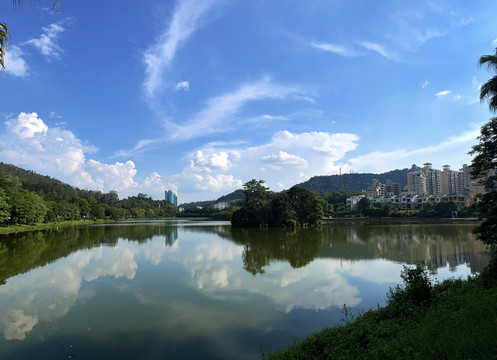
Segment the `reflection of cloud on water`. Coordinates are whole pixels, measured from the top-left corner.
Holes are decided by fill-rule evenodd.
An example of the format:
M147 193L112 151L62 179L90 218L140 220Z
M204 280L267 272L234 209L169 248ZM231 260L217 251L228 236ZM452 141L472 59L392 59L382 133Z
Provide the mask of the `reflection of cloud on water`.
M99 248L100 251L92 257L82 272L85 281L91 281L110 274L116 278L125 277L132 280L135 277L136 271L138 265L134 259L135 253L128 248L118 246L114 248Z
M298 308L318 310L342 305L355 306L361 302L358 287L348 284L346 274L377 283L397 282L400 265L384 261L360 262L344 262L339 259L316 259L300 269L292 268L288 262L276 261L265 267L265 274L255 276L244 270L242 260L243 246L222 240L216 235L187 234L170 246L164 242L164 237L158 236L144 244L120 240L115 247L103 246L77 252L44 267L9 279L8 283L0 287L0 328L7 340L22 340L38 323L63 317L69 310L83 298L94 296L92 292L82 291L82 282L90 282L106 276L133 280L137 274L139 261L146 261L161 270L157 265L171 263L180 264L188 275L185 281L193 288L199 290L199 297L193 300L180 293L166 296L164 290L153 287L137 288L129 282L120 282L122 296L130 295L142 306L164 308L169 317L165 327L181 326L195 332L233 326L242 322L251 325L266 323L270 319ZM253 299L269 299L272 305L263 302L259 303ZM172 274L182 281L182 272Z
M315 309L326 309L332 306L341 306L345 303L351 306L359 305L358 289L354 286L350 286L337 269L343 270L343 265L339 260L323 259L316 260L304 267L297 269L293 268L286 262L277 261L268 266L264 275L260 276L254 276L244 270L241 261L243 250L241 246L219 240L214 240L207 244L194 241L182 243L178 252L174 256L164 255L168 261L179 262L191 276L194 286L212 298L231 298L234 292L246 290L253 294L257 294L271 299L275 307L281 311L288 313L294 308Z
M26 333L31 331L36 324L38 323L38 319L36 317L24 314L23 310L19 309L11 309L7 314L2 317L3 323L5 320L6 326L4 334L6 340L24 340L26 336Z
M350 268L350 274L355 277L378 284L398 283L401 281L400 274L403 269L402 264L392 262L385 260L377 259L379 260L374 260L355 262L353 267Z
M27 335L39 321L47 321L63 317L77 301L94 295L93 291L81 291L82 280L92 281L104 276L125 277L133 280L138 265L134 259L135 254L131 249L124 247L99 247L88 250L78 252L45 267L35 269L28 273L11 278L6 284L0 287L0 331L3 331L5 340L24 340Z

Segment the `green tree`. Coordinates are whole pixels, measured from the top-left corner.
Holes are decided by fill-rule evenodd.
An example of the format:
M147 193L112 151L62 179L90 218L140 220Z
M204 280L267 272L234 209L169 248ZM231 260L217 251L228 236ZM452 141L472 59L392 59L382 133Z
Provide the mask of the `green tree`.
M7 197L6 193L4 189L0 187L0 223L3 223L7 221L10 216L10 205L8 204Z
M272 219L272 211L270 207L271 197L271 192L269 192L267 187L264 186L265 181L253 179L243 185L242 207L234 212L231 221L233 226L257 226L261 224L268 224Z
M301 224L315 225L320 223L323 217L323 208L315 194L311 191L300 186L295 185L288 192L291 204L293 209L297 215L298 222Z
M497 177L494 170L497 169L497 118L494 117L481 128L480 136L478 137L479 143L473 147L469 154L475 155L472 161L472 176L479 179L483 182L485 191L482 195L478 207L480 214L483 220L476 230L480 239L486 243L495 247L497 244ZM489 107L492 112L497 111L497 74L480 87L480 101L488 100ZM488 69L497 72L497 49L495 55L485 55L480 58L479 65L486 65Z
M492 250L492 258L482 275L483 280L486 286L495 286L497 283L497 177L496 173L497 165L497 118L495 116L481 128L480 136L478 137L479 143L473 147L469 154L474 156L471 166L472 170L471 175L484 183L484 192L481 197L478 207L482 221L475 231L479 239L490 246ZM488 100L489 108L491 112L497 112L497 74L480 87L480 101ZM497 72L497 49L495 55L483 55L479 60L480 66L485 64L490 71Z

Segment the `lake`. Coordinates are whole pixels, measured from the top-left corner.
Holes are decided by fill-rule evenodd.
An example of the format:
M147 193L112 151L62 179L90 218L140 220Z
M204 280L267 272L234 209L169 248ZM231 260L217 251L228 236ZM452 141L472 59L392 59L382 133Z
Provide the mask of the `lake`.
M344 322L343 304L353 313L385 304L387 291L401 282L400 274L404 264L420 264L427 268L434 279L442 280L451 277L465 277L482 270L488 261L484 246L471 232L473 225L455 224L357 224L324 226L316 229L232 229L228 222L147 221L65 228L0 237L0 359L259 359L262 351L274 351L323 328Z

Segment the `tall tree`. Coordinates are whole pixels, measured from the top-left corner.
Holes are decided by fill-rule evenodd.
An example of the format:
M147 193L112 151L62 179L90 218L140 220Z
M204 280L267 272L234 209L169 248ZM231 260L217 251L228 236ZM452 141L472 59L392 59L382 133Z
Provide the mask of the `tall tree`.
M482 196L479 205L479 211L484 220L476 230L481 240L490 245L497 246L497 177L494 170L497 169L497 118L494 117L481 128L480 136L478 137L479 143L473 147L469 154L475 155L472 161L472 176L483 181L485 191ZM488 101L491 112L497 112L497 74L480 87L480 99ZM485 64L489 70L497 72L497 49L495 55L483 55L479 61L480 66Z
M484 84L480 87L480 101L488 100L490 110L494 112L497 111L497 74L489 80ZM480 57L479 62L480 66L486 65L489 71L493 71L497 72L497 47L495 55L484 55Z
M492 248L493 255L490 263L484 271L483 276L484 283L488 286L493 286L497 284L497 178L496 174L497 164L497 117L494 117L481 128L480 136L478 137L479 143L473 147L469 154L475 156L472 161L472 170L471 175L483 181L484 187L484 192L478 205L478 207L482 221L475 231L480 239ZM497 112L497 74L480 87L480 101L488 100L490 112ZM497 49L495 55L484 55L480 57L479 64L486 65L489 71L497 72Z

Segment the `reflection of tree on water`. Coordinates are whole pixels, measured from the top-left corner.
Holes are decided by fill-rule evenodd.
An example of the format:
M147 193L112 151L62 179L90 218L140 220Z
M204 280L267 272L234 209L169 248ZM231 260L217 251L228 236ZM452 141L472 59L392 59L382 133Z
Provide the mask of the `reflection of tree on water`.
M313 260L319 251L323 240L322 229L318 228L290 230L274 229L267 229L261 230L248 228L244 229L240 228L232 229L233 242L244 246L244 251L242 257L245 269L254 275L264 273L264 267L270 264L271 260L284 260L289 262L292 267L296 268L303 267Z
M471 267L471 272L480 272L487 262L488 258L484 244L477 240L472 231L472 227L464 225L442 225L406 224L408 225L342 226L324 227L326 242L319 256L328 257L339 257L347 259L360 259L383 258L400 262L423 265L433 273L437 273L437 268L449 266L452 271L460 264L465 264Z

